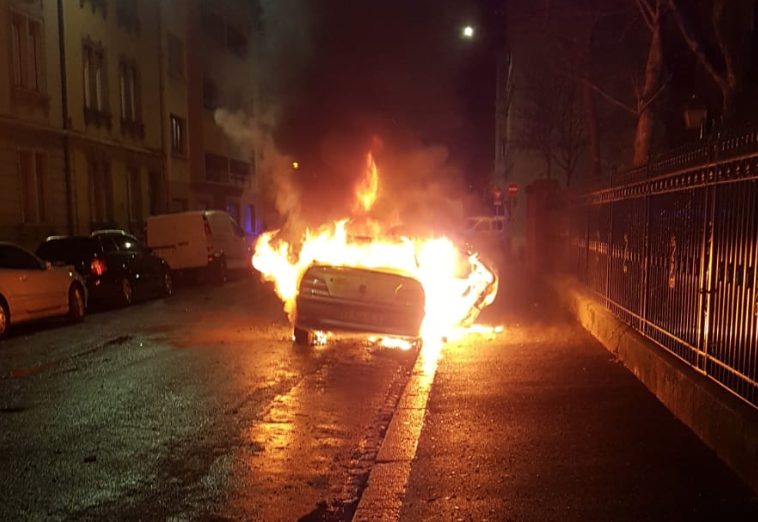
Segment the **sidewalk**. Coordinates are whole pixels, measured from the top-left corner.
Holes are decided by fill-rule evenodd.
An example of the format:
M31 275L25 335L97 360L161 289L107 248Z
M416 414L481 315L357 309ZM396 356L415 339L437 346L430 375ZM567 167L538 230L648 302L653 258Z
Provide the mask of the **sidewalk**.
M439 363L401 512L401 520L752 520L758 520L758 501L736 476L598 343L561 311L555 308L546 294L534 302L525 278L504 279L501 291L507 305L499 314L507 331L494 341L484 341L474 346L448 345Z

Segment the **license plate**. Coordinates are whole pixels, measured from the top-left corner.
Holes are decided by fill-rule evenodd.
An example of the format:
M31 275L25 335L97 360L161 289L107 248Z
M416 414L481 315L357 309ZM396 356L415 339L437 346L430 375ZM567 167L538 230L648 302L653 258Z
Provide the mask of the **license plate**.
M351 322L355 322L367 324L373 324L380 325L384 323L384 319L383 315L378 313L359 310L349 310L345 312L345 318Z

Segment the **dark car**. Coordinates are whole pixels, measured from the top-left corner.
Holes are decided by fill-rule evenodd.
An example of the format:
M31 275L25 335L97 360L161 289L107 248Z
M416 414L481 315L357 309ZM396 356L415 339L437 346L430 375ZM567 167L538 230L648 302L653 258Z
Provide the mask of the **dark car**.
M315 331L344 332L402 338L420 346L420 330L425 308L425 295L422 285L411 277L392 271L315 264L309 267L302 278L296 303L296 317L294 329L295 340L302 344L313 344Z
M160 258L154 255L151 250L135 237L120 231L95 232L91 237L81 236L57 236L49 238L39 246L36 252L39 257L56 265L72 265L78 273L82 275L86 282L91 302L99 304L113 304L129 305L138 297L144 297L148 295L171 295L173 291L173 281L169 266Z

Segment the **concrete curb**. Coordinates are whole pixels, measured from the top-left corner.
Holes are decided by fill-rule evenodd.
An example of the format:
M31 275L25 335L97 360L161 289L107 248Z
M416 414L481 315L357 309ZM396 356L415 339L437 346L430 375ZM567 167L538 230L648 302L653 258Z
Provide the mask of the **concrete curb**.
M411 375L398 402L397 409L391 420L374 464L352 520L356 522L363 521L394 521L399 519L401 508L422 428L428 400L436 372L438 353L425 347L421 351L416 361Z
M558 278L550 281L558 296L583 327L596 338L611 352L680 420L686 425L758 494L758 411L685 363L643 337L620 320L580 286L575 280L568 278Z

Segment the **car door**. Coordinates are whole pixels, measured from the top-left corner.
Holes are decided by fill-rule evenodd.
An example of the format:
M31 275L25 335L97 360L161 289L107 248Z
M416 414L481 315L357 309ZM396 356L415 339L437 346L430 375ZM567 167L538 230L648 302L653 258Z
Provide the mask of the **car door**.
M140 286L149 285L150 277L150 271L145 261L143 254L144 245L133 236L125 234L115 234L108 237L115 243L118 250L115 255L130 278L133 284Z
M56 287L55 274L46 268L45 263L31 253L15 245L1 245L0 250L0 266L3 272L3 280L13 301L11 314L19 317L19 312L28 317L37 317L45 315L49 311L55 310L61 307L61 289Z

